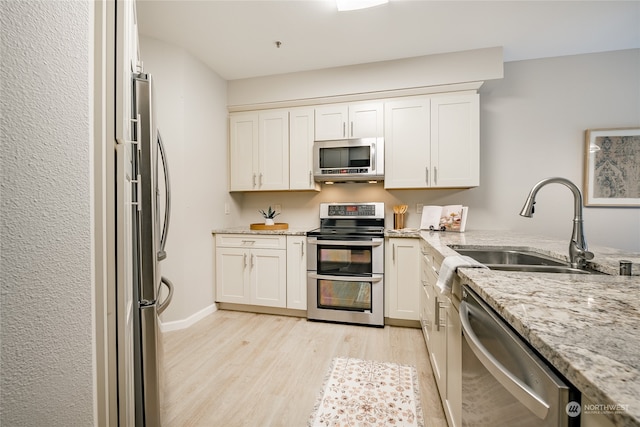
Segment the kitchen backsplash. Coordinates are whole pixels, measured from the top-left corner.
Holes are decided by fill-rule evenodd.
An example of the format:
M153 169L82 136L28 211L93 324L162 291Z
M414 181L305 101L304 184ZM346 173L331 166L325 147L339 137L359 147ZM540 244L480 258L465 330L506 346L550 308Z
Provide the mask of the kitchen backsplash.
M266 209L270 206L280 205L282 214L278 217L278 222L286 222L292 227L317 227L319 223L318 211L320 202L384 202L386 213L386 227L390 229L393 225L393 205L407 204L408 208L405 218L405 228L416 228L420 227L421 213L416 212L417 204L430 205L468 204L472 201L474 189L460 190L385 190L382 183L374 184L345 184L323 185L321 192L287 192L231 193L230 198L236 211L230 213L227 217L231 216L229 226L241 226L260 221L262 217L258 210ZM474 217L482 215L474 211ZM514 209L514 215L517 215L517 209Z

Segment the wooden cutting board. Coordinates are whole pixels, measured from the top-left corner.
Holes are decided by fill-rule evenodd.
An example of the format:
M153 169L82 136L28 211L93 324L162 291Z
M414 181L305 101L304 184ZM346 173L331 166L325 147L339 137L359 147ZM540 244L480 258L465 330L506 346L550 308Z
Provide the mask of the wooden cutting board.
M250 224L250 229L253 230L285 230L289 228L288 223L276 223L273 225L267 225L263 223L252 223L254 224Z

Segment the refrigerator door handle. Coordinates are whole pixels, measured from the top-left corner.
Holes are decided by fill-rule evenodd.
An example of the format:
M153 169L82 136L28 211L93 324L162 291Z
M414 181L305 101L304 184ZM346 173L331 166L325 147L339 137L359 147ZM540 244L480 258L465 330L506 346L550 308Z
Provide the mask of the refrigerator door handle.
M164 277L161 277L161 281L160 288L164 284L168 289L169 292L166 298L162 302L158 304L157 309L157 314L160 315L169 305L173 297L174 287L171 281ZM160 292L160 289L158 289L158 296Z
M157 254L157 260L160 261L166 258L165 248L169 226L171 205L170 183L168 165L164 145L159 130L157 132L157 141L162 162L165 182L165 210L164 221L161 235L159 252Z

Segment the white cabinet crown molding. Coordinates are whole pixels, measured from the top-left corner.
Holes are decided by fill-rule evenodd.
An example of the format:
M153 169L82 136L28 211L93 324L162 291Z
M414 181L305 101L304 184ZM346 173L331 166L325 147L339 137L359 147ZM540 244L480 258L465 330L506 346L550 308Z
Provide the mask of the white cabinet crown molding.
M422 87L352 94L346 94L337 96L314 98L296 99L255 104L235 105L228 106L228 113L253 111L280 108L289 108L307 106L315 106L327 104L365 101L380 100L388 100L410 96L425 95L430 95L444 93L476 93L480 88L484 82L482 81L475 81L462 83L443 85Z

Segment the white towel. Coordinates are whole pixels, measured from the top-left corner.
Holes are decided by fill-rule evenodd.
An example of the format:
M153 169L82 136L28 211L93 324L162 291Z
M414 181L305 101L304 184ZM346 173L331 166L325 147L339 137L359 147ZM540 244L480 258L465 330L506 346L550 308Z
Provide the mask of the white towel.
M449 256L445 258L440 268L438 280L436 284L440 289L442 293L450 293L453 280L457 270L460 267L467 268L465 267L483 268L487 268L486 266L470 257L466 256L456 255L454 256Z

